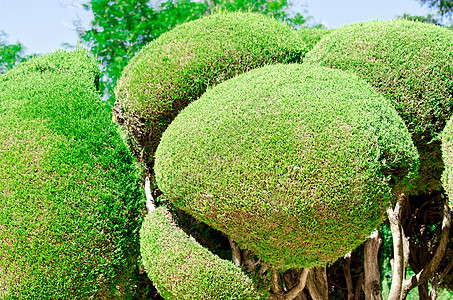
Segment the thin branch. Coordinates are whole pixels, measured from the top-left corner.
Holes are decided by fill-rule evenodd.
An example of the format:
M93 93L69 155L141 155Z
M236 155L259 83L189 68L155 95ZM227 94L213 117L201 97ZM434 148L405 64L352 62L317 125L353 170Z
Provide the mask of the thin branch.
M448 199L445 199L443 205L443 213L442 230L439 245L436 250L435 254L428 264L418 273L414 275L409 279L405 280L403 286L402 296L405 297L410 290L432 278L445 253L449 238L449 234L451 222L451 214L450 209L448 203Z
M392 282L388 300L400 300L401 292L403 284L403 280L405 271L404 266L404 258L403 235L403 229L401 223L401 218L402 208L404 205L405 198L405 194L400 194L397 198L397 202L393 210L390 206L387 210L388 218L390 223L393 240L393 244L394 256L392 270Z

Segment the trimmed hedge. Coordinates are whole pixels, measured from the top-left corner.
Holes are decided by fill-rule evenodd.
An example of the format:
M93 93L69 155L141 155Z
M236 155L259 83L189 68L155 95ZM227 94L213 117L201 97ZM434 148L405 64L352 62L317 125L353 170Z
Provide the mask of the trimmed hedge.
M97 63L88 57L84 50L69 53L60 51L33 59L0 76L0 215L0 299L112 299L127 296L136 283L130 278L136 268L139 255L139 230L141 226L144 203L133 158L119 135L117 126L113 124L96 88L99 72Z
M391 104L364 81L353 74L313 65L292 64L268 66L245 73L214 87L180 113L165 131L156 153L156 178L159 187L174 204L209 225L225 233L269 264L283 269L312 267L326 265L360 244L384 219L385 210L392 198L392 194L407 188L418 164L418 155L406 127Z
M235 12L222 12L180 25L153 41L134 57L123 72L116 89L116 102L114 110L118 122L128 134L132 150L148 169L153 170L154 154L163 132L180 110L202 95L207 89L236 75L267 64L296 62L300 62L305 55L321 37L320 31L307 29L297 32L276 20L260 14Z
M440 179L442 170L440 144L440 134L453 111L453 31L435 25L405 20L396 20L391 22L377 21L349 25L338 29L323 38L306 57L305 61L333 68L353 71L364 78L386 97L390 100L406 124L419 151L421 163L420 170L421 177L415 188L420 191L441 190Z
M146 215L141 232L141 252L146 271L149 277L157 287L161 295L166 299L260 299L258 293L254 290L253 283L242 271L231 262L221 259L203 247L185 233L175 224L169 211L164 207L160 207Z
M442 180L443 186L448 196L449 200L450 207L453 208L453 117L449 119L442 133L442 154L443 162L445 167L444 171L442 175Z

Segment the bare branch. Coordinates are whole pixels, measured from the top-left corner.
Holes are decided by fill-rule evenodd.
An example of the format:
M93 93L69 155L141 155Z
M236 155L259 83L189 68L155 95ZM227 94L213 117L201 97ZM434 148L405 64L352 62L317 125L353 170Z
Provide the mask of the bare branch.
M382 300L381 288L380 283L380 276L378 259L378 255L379 249L382 243L382 240L379 236L379 232L375 229L372 233L367 239L365 243L364 250L364 259L365 281L365 300Z
M419 285L427 281L433 277L437 268L441 261L444 256L449 238L450 225L451 221L451 214L450 209L448 203L448 199L445 199L443 205L443 213L442 230L440 238L439 246L437 248L434 256L431 260L420 272L413 276L409 279L405 280L403 285L402 296L405 297L410 290Z
M390 206L387 210L388 217L390 224L393 240L393 244L394 256L392 270L392 281L391 288L388 299L391 300L400 300L401 292L403 284L403 280L405 271L404 266L404 258L403 235L403 229L401 223L401 216L402 208L406 199L405 198L405 194L400 194L397 198L397 202L393 210Z

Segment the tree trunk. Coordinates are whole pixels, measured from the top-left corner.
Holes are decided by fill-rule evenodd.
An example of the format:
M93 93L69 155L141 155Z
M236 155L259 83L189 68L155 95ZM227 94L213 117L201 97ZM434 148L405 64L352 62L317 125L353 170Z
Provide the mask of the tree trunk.
M428 285L428 283L427 282L420 284L418 287L419 300L430 300Z
M324 300L328 299L328 285L327 278L326 267L318 267L312 269L308 272L308 276L306 285L309 292L313 300Z
M374 230L372 234L367 239L365 243L364 252L365 291L365 300L382 300L381 288L380 281L380 276L378 260L378 252L381 245L382 241L377 230Z
M343 263L343 269L348 292L347 299L350 300L354 300L354 288L352 278L350 264L351 266L351 251L345 255Z

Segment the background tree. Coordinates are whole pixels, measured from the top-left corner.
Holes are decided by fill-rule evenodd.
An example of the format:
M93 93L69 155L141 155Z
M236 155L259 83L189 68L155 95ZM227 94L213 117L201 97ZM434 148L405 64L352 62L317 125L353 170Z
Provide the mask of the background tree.
M8 35L3 31L0 30L0 74L1 74L12 68L19 63L31 57L25 54L25 48L22 44L18 42L14 44L9 43L7 39Z
M416 0L419 2L423 5L426 5L431 8L436 9L437 9L437 13L442 17L445 17L450 19L450 21L453 14L453 0Z
M85 9L92 10L94 17L90 29L86 30L79 28L79 34L82 40L89 48L92 53L101 61L103 68L103 76L101 77L100 88L105 93L110 105L114 103L113 89L124 68L132 57L139 52L142 47L177 25L210 14L217 9L232 11L237 10L259 12L268 15L272 15L281 21L289 22L294 28L303 24L309 19L298 13L290 14L291 3L287 0L207 0L199 1L181 0L160 2L144 0L93 0L84 4Z

